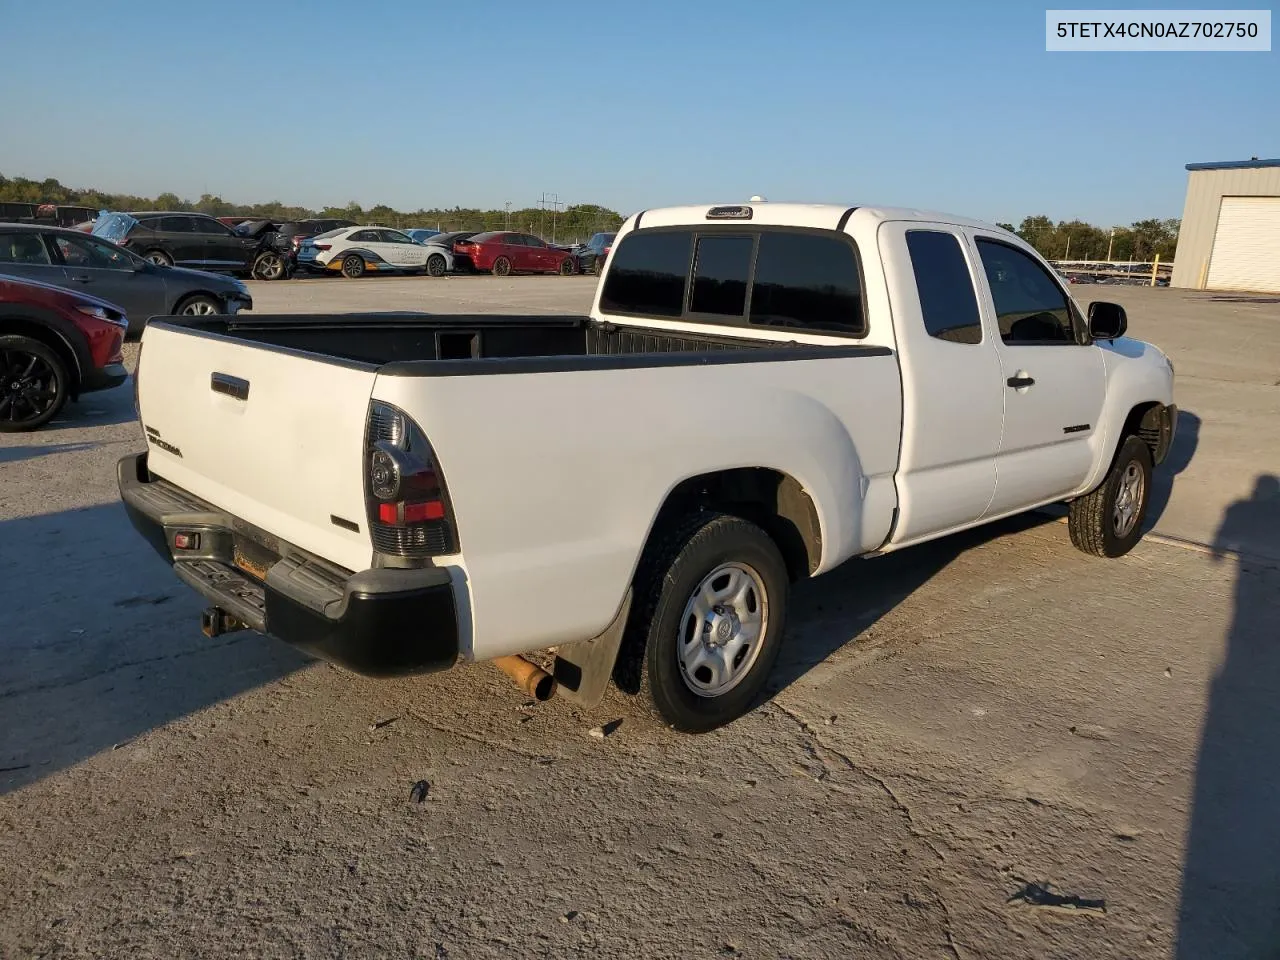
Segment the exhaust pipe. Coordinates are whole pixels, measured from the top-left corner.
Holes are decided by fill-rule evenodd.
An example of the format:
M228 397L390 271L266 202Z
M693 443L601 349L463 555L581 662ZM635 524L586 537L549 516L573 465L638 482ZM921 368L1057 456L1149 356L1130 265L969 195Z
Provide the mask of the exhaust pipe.
M207 637L213 638L224 634L249 629L249 626L218 607L210 607L201 612L201 631Z
M513 655L495 658L492 663L509 676L523 692L538 701L547 701L556 693L557 684L554 677L521 656Z

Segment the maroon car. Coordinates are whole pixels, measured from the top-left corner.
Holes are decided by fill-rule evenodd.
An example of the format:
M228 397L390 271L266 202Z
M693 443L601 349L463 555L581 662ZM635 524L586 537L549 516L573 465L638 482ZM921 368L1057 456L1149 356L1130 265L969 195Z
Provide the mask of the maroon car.
M80 394L115 387L128 379L121 351L128 320L119 308L103 300L36 281L23 280L0 274L0 432L35 430L55 417L68 399L77 399Z
M455 243L453 248L455 265L504 276L518 272L559 273L563 275L571 275L577 272L577 260L569 251L549 246L539 238L530 235L506 232L485 232Z

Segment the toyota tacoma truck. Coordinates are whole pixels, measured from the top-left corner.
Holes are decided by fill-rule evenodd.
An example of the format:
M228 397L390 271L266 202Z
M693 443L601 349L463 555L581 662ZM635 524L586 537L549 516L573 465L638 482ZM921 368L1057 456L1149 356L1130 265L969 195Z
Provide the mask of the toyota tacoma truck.
M705 731L736 718L756 701L784 643L789 584L863 555L884 554L1059 501L1068 503L1071 542L1098 557L1123 556L1142 535L1154 466L1166 458L1176 426L1172 364L1158 348L1127 337L1124 309L1098 301L1082 311L1056 272L1019 237L979 221L916 210L756 202L646 210L622 225L588 317L374 315L189 317L152 320L144 333L135 391L147 450L119 462L119 488L132 522L184 581L206 598L205 632L253 628L368 676L406 674L539 652L563 694L595 702L611 679L679 730Z

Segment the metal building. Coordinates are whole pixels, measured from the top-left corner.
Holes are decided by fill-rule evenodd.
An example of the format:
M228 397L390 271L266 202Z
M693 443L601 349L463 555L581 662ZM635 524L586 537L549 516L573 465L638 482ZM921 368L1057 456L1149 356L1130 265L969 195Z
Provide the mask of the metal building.
M1255 160L1187 164L1189 180L1171 282L1176 287L1280 293L1280 159Z

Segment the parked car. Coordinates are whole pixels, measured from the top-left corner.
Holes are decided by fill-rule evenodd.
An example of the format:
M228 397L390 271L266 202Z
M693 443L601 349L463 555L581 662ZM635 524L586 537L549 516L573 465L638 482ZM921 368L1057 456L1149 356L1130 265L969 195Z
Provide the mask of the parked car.
M784 644L789 585L860 555L890 552L1055 502L1068 501L1070 541L1091 556L1122 556L1142 537L1154 466L1167 458L1176 425L1172 365L1158 348L1127 337L1123 308L1096 301L1083 311L1034 247L981 221L893 208L760 204L647 210L623 224L588 318L519 316L335 317L300 327L295 317L207 318L154 322L144 334L138 400L148 448L119 462L120 493L135 527L210 605L201 620L208 635L252 627L368 675L415 673L486 659L585 703L597 702L611 676L680 730L707 731L754 705ZM556 647L551 676L511 656Z
M347 227L327 232L303 241L300 246L297 260L299 268L315 272L339 271L347 278L359 278L369 272L413 272L426 270L429 253L428 248L411 240L407 235L397 230L369 226L359 227Z
M214 218L203 214L179 212L138 212L134 213L113 213L98 219L91 233L137 253L153 263L163 266L179 266L244 275L250 275L258 258L263 251L257 239L241 236Z
M574 254L577 259L579 272L586 274L601 274L616 233L596 233L587 242L574 249Z
M454 244L459 241L469 239L481 231L455 231L437 234L427 240L425 244L428 248L427 273L431 276L436 277L453 272L460 267L454 260Z
M243 221L232 230L237 236L256 245L257 253L253 261L251 276L256 279L270 281L291 278L296 267L296 252L292 236L283 232L283 225L274 221L261 219Z
M471 269L503 276L519 272L557 273L570 276L576 272L576 260L570 251L551 247L539 238L530 235L510 232L485 232L454 243L455 264L460 261Z
M122 349L127 320L121 308L99 298L49 285L6 275L0 263L0 432L32 431L54 419L68 400L77 400L81 394L115 387L127 378Z
M0 273L93 294L121 306L129 318L129 335L139 334L150 316L166 315L232 314L252 308L252 299L244 284L230 277L175 267L160 267L104 239L71 229L0 223Z
M413 240L419 243L424 243L429 239L440 234L442 231L426 228L416 228L403 231Z

